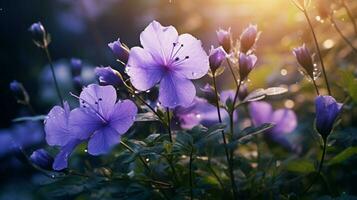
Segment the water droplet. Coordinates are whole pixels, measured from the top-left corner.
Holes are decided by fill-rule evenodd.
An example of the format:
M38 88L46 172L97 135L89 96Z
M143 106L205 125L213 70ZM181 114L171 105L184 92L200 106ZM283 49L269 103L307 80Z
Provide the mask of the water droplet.
M133 98L136 96L133 94L130 96Z
M137 91L134 91L135 94L139 94L139 91L135 90Z
M148 162L151 160L148 158L146 158L145 161Z
M286 76L287 74L287 70L285 69L281 69L280 73L282 76Z
M197 119L198 118L201 118L201 115L200 114L196 114Z
M147 90L146 93L150 93L150 90Z
M130 70L129 67L126 67L124 72L127 74L128 74Z
M51 177L53 179L55 179L56 178L54 174L52 174Z
M89 151L86 149L84 149L84 152L87 153Z

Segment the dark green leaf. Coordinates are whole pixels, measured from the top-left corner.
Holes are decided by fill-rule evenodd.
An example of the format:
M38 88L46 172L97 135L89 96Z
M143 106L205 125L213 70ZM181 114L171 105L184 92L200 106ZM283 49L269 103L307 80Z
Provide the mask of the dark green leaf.
M47 116L45 115L39 115L35 116L28 116L16 118L11 121L15 122L30 121L40 121L45 120Z

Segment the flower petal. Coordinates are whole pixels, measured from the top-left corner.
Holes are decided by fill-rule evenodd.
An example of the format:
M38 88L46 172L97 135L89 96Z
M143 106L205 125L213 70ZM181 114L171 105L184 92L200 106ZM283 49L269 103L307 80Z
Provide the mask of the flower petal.
M183 106L187 106L191 104L196 94L196 90L192 82L191 81L186 79L179 74L171 73L163 77L163 78L160 84L159 95L159 100L165 108L166 107L173 108L180 105Z
M136 106L132 101L128 100L123 100L125 101L119 102L117 103L114 108L113 114L111 115L109 123L110 123L110 127L114 128L118 133L122 134L126 132L133 124L135 120L135 116L136 116L138 110Z
M151 88L157 83L161 80L163 73L163 69L159 64L154 61L152 56L145 50L139 47L135 47L131 49L130 54L129 60L127 66L127 72L130 77L131 82L136 89L143 91L145 91Z
M173 44L177 42L178 38L178 33L176 29L172 26L162 26L159 22L155 21L151 22L140 35L140 39L141 43L145 50L151 53L155 60L159 63L163 64L168 62L169 61L171 52L173 48Z
M117 96L114 87L110 86L100 86L96 84L91 84L84 88L80 95L80 106L83 107L94 110L104 117L106 119L110 116L115 104Z
M68 121L70 113L70 109L68 103L64 101L64 108L63 108L59 106L54 106L50 111L45 121L45 125L44 127L46 135L46 140L49 145L53 146L54 145L64 146L69 140L73 138L73 134L71 134L68 128Z
M104 154L110 151L110 150L114 145L119 143L120 139L120 135L116 130L112 128L107 126L95 132L89 141L88 146L88 153L92 155L97 155Z
M80 144L82 141L78 139L73 139L75 140L70 140L67 144L62 147L60 151L57 155L54 161L53 165L53 169L56 170L61 170L67 168L68 164L68 159L70 155L78 144Z
M196 39L196 38L189 34L181 34L178 39L179 44L183 45L182 49L180 49L175 57L179 57L179 60L173 63L174 70L189 79L198 79L204 76L208 72L209 66L209 58L207 54L202 47L201 41Z
M275 111L274 112L271 119L274 124L275 122L275 125L271 131L272 134L278 135L290 133L296 128L297 124L297 119L296 115L292 110L288 109L279 109Z
M85 139L89 138L92 133L100 128L103 124L104 123L97 113L85 108L77 108L73 110L72 110L70 115L69 122L69 126L71 131L75 136L77 138L81 139Z
M264 123L268 123L272 121L271 117L273 112L272 107L269 103L261 101L257 102L251 102L248 107L249 107L249 111L252 118L253 124L256 126L260 125Z

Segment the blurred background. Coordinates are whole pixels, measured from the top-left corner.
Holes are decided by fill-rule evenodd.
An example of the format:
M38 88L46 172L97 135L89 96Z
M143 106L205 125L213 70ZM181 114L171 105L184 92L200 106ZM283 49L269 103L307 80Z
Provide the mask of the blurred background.
M28 29L32 23L40 21L51 35L52 41L49 47L52 56L63 94L67 100L75 100L67 94L74 89L71 84L69 63L71 58L78 58L83 61L85 68L81 74L87 84L96 80L92 69L96 66L110 66L123 72L123 66L117 63L107 44L119 38L130 47L140 45L139 38L140 32L154 19L162 24L175 26L181 34L187 32L202 40L204 47L208 52L211 45L217 46L216 32L218 28L231 28L234 38L238 38L243 29L250 24L256 24L262 33L256 47L258 62L257 69L252 72L248 86L250 91L256 88L281 85L289 87L290 93L273 101L275 108L293 108L297 113L299 122L308 122L307 124L300 123L297 130L301 132L311 125L311 116L314 111L312 104L314 91L310 84L299 71L291 50L305 42L315 53L310 32L303 14L289 0L93 0L30 0L26 1L14 0L5 0L0 2L0 68L2 76L0 80L0 130L0 137L9 133L29 134L34 132L34 144L40 144L43 137L42 125L27 124L25 129L26 133L11 120L29 112L24 106L18 105L9 88L9 84L13 79L22 82L29 94L34 108L38 114L46 114L56 102L56 96L54 92L47 59L43 51L34 45ZM342 69L354 77L357 73L356 66L357 56L338 34L325 14L327 7L332 8L336 23L348 39L357 47L357 38L352 24L339 0L313 0L308 12L316 30L335 96L341 103L344 99L345 91L340 89L344 82L339 74ZM14 184L26 185L31 183L25 180L34 172L21 161L25 160L19 156L15 159L9 147L0 148L0 186L0 199L8 199L3 191L8 190L7 194L16 193ZM226 90L234 86L228 74L219 77L219 87ZM342 126L353 128L356 124L356 117L349 117L343 120ZM357 13L357 0L345 0L352 13ZM324 89L324 81L320 78L317 83ZM28 197L25 193L17 199ZM326 89L321 91L326 95Z

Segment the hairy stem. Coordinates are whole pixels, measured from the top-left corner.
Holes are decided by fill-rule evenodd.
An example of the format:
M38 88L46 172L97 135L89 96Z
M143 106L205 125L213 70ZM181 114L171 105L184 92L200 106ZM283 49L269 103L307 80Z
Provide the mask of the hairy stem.
M55 87L57 94L63 108L63 100L58 84L56 76L54 69L53 62L52 64L52 59L48 49L47 45L43 48L46 54L47 58L48 59L51 70L52 76L54 81Z
M237 193L235 181L231 159L230 159L227 146L227 142L224 131L222 129L222 137L224 145L225 152L228 165L230 176L231 183L233 194L233 198L236 199L237 199ZM215 93L216 101L216 105L219 122L220 123L222 123L221 112L220 114L219 98L217 89L216 78L214 73L213 75L213 82Z
M171 143L173 143L172 134L171 126L171 122L170 109L168 108L166 109L167 117L167 123L169 138Z
M326 72L325 67L322 56L317 39L315 32L310 19L306 10L306 7L303 11L304 14L307 21L309 25L309 27L313 36L314 42L317 50L321 65L324 78L325 82L328 92L329 95L331 95L331 91L327 76Z

